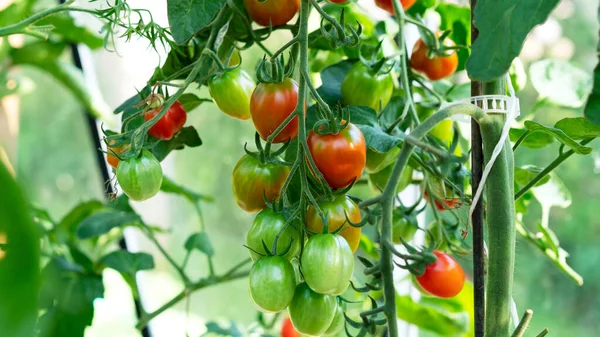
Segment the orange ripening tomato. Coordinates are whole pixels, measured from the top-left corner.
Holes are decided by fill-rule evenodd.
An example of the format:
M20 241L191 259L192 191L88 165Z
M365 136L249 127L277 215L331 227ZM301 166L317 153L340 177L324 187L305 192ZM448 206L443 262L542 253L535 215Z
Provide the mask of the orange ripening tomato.
M455 51L451 51L451 54L447 56L435 56L432 58L428 58L429 48L421 38L416 43L413 49L410 61L410 65L412 69L425 75L431 80L434 81L449 77L450 76L455 73L458 67L458 56ZM451 39L445 39L443 44L449 47L456 45Z
M348 126L337 134L330 134L320 135L311 130L307 140L307 144L310 152L317 167L323 175L329 186L335 189L347 187L354 181L358 180L361 176L364 170L366 163L366 143L363 133L353 124L348 122Z
M427 266L424 274L416 278L419 285L427 292L432 295L443 298L451 298L459 294L463 288L465 281L465 274L460 264L449 255L440 251L436 251L432 252L437 256L436 262Z
M395 14L395 11L393 5L392 0L375 0L375 4L379 7L387 11L391 14ZM417 0L401 0L401 4L403 8L405 11L409 9L415 4Z
M287 78L279 83L259 83L253 93L250 102L250 111L253 122L257 131L264 141L294 112L297 105L299 89L298 84L292 78ZM290 122L275 138L273 143L283 143L296 138L298 131L298 118L294 117Z
M277 26L285 24L291 20L298 12L300 8L300 0L244 0L245 6L252 20L261 25L267 27L271 24L273 26Z
M108 163L112 168L117 169L118 163L119 165L120 159L115 155L119 155L122 152L128 149L130 147L126 144L123 145L118 147L112 147L108 144L107 149L106 159ZM110 142L114 144L114 141Z
M283 324L281 330L281 337L300 337L300 332L296 331L289 317L286 317L283 322Z
M187 114L181 103L180 104L177 100L160 119L149 129L148 134L155 138L163 140L169 140L178 132L182 129L187 119ZM146 113L144 116L145 121L147 121L159 114L162 109L162 107Z
M352 226L347 223L346 215L352 223L359 223L361 220L361 214L358 205L345 195L338 195L333 201L327 200L318 204L320 208L327 218L328 228L328 232L332 233L342 226L345 226L337 233L345 238L352 251L355 252L359 245L361 233L361 228ZM308 210L306 223L307 229L313 232L319 233L323 233L323 220L313 206L311 205Z

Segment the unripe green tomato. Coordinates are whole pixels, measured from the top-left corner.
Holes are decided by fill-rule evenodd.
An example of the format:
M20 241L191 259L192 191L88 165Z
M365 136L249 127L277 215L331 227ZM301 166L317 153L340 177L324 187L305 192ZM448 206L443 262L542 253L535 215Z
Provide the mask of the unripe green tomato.
M227 71L210 79L209 84L209 91L211 96L221 111L230 116L242 120L246 120L251 117L250 110L250 99L254 90L256 85L250 75L239 67Z
M335 296L320 294L313 291L306 283L297 285L293 299L289 306L288 311L291 320L294 327L299 333L311 336L320 336L324 334L331 325L335 317L338 304Z
M284 215L280 213L275 213L272 209L266 208L257 214L246 236L246 244L249 248L250 255L253 261L256 261L262 256L254 252L254 251L264 254L268 253L264 250L263 241L270 250L275 238L279 232L283 229L287 221ZM283 257L289 260L296 256L300 249L301 244L299 231L295 224L291 222L281 234L278 240L275 254L280 254L288 247L290 247L289 251Z
M148 150L143 150L139 157L120 161L117 168L116 174L119 185L125 194L131 199L137 201L143 201L153 197L158 193L162 184L163 172L159 161Z
M274 313L282 311L288 307L294 296L296 285L296 280L293 265L286 259L279 256L266 256L261 258L252 266L249 276L249 290L251 299L256 308L261 311L268 313Z
M340 302L339 300L338 302L338 306L333 320L329 327L325 332L323 335L328 336L334 335L340 332L344 327L345 322L344 311L343 307Z
M318 293L337 296L345 292L348 287L354 268L354 257L351 249L346 240L341 235L325 234L319 234L310 238L304 249L301 259L301 267L306 282L311 289Z
M392 239L394 244L401 244L402 242L400 239L401 237L404 241L409 242L413 238L416 233L418 229L418 224L414 221L408 219L399 212L394 212L393 221L393 235Z
M370 107L379 113L388 104L392 97L394 86L393 78L391 73L383 74L374 74L366 65L361 62L356 62L350 70L343 81L341 89L342 103L346 105Z
M365 168L368 173L374 173L379 172L386 168L395 162L400 152L400 148L394 147L393 149L385 153L378 152L368 147L367 154L367 160Z
M390 165L383 170L377 173L369 174L369 183L372 188L378 191L384 189L388 182L390 176L393 170L394 165ZM413 175L413 168L407 165L406 165L401 174L396 188L396 192L399 193L403 191L407 187L411 184Z

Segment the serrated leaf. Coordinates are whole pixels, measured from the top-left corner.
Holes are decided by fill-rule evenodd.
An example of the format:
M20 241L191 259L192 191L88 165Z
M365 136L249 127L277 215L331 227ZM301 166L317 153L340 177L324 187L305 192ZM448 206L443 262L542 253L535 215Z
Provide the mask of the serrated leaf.
M182 44L187 41L210 24L216 15L226 3L226 0L168 0L167 5L169 24L173 37L178 44Z
M104 206L102 202L95 200L94 200L81 203L75 207L66 215L61 220L56 226L55 231L58 241L65 242L73 240L80 224L83 221L92 214L102 209Z
M541 133L536 133L530 134L522 141L521 145L531 148L542 148L554 142L554 138L551 134ZM528 131L524 129L517 129L511 128L509 132L510 141L514 143L524 134Z
M214 254L214 249L210 240L209 236L204 232L200 232L192 235L187 239L185 245L185 249L189 251L193 250L197 250L205 254L211 258Z
M493 0L478 0L474 12L474 21L479 31L479 36L471 48L472 53L467 63L467 70L472 80L483 81L490 81L501 76L507 72L514 58L519 55L528 34L535 26L544 22L559 2L559 0L507 0L503 1Z
M468 332L470 328L470 320L469 313L465 311L459 312L453 312L438 308L430 304L428 305L415 302L410 296L404 296L396 295L396 303L397 317L422 329L430 331L442 336L454 336Z
M569 147L575 152L579 154L586 155L592 152L592 148L581 145L561 130L556 128L548 127L532 121L526 121L525 126L528 130L536 132L541 132L549 134L556 138L560 142Z
M86 239L99 236L107 233L114 228L127 226L141 219L136 213L115 211L105 211L93 214L82 221L77 230L77 236L81 239Z
M521 167L515 167L514 176L515 183L520 186L524 186L537 176L537 175L543 171L543 169L533 165L526 165ZM546 183L550 180L550 176L546 176L538 182L535 186L540 186Z
M572 138L576 140L581 140L600 137L600 125L592 124L588 119L580 117L575 118L565 118L560 120L556 123L554 127L561 130L566 134Z
M342 83L350 69L355 62L350 60L345 60L325 68L321 73L322 86L317 89L318 93L320 94L324 101L331 105L336 105L341 99L341 87Z
M74 43L82 43L91 49L101 48L104 44L104 39L97 34L85 27L86 26L77 25L75 18L67 14L60 14L56 15L50 16L40 21L35 25L41 26L50 25L54 27L49 33L59 35L67 42Z
M188 147L197 147L202 145L202 141L196 130L193 126L189 126L183 128L173 139L166 141L161 141L154 147L151 150L155 157L161 162L171 151L176 150L180 150L187 146Z
M388 152L397 146L402 142L401 138L389 135L379 126L376 111L367 107L362 107L352 106L347 109L349 109L351 122L359 128L363 134L368 147L382 153L386 153Z
M182 94L178 100L182 105L185 110L185 111L189 113L204 103L211 102L213 101L211 99L201 98L193 94Z
M550 102L562 106L576 108L582 106L592 88L592 80L589 74L566 61L556 60L542 60L531 64L529 70L531 83L539 94L541 99L545 99Z
M134 275L139 271L154 269L154 261L152 255L145 253L132 253L125 250L118 250L108 254L99 261L107 266L123 274Z

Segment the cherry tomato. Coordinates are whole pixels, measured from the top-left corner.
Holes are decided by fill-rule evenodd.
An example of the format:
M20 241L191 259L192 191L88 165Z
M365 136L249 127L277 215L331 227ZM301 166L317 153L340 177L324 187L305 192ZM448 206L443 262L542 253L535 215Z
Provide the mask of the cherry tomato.
M365 139L361 131L353 123L348 123L348 126L335 135L332 134L320 135L311 130L307 142L311 154L317 167L332 188L343 188L348 186L354 181L359 179L363 172L366 164L366 144Z
M446 56L435 56L432 58L428 58L429 49L423 40L419 39L416 43L413 49L410 61L410 65L412 69L425 75L432 81L439 80L450 76L455 73L458 67L458 56L456 52L452 51L450 55ZM444 44L449 47L455 45L451 39L445 39Z
M299 85L293 79L287 78L282 83L260 83L254 91L251 98L250 109L254 125L262 139L265 140L284 122L289 115L293 113L297 105ZM273 143L282 143L295 138L298 133L298 120L296 116L275 138Z
M396 147L386 153L382 153L368 148L367 153L367 159L365 168L368 173L376 173L386 168L395 162L400 152L400 148Z
M270 162L262 164L259 159L246 154L239 160L234 169L232 177L232 182L234 198L237 204L242 210L252 213L260 211L266 207L265 199L272 201L278 198L280 194L280 190L290 172L288 167Z
M290 304L288 310L290 318L294 327L299 333L311 336L319 336L325 333L333 321L336 314L337 304L336 297L328 295L316 293L305 283L301 283L296 288L293 300Z
M355 252L359 245L361 233L361 228L352 226L347 223L346 215L351 222L358 223L361 221L361 215L357 204L345 195L338 195L333 201L329 200L319 203L319 207L323 211L327 218L328 228L328 232L333 232L342 226L345 227L337 233L345 238L352 251ZM318 233L322 233L323 229L323 220L312 205L308 208L306 224L308 230Z
M387 11L391 14L395 14L395 11L393 5L392 0L375 0L375 4L379 7ZM401 4L403 8L405 11L412 7L416 2L418 0L401 0Z
M112 147L108 144L107 149L106 159L110 166L114 168L115 169L117 169L120 159L115 155L119 155L122 152L128 150L129 146L125 144L118 147ZM114 141L113 141L109 143L114 143Z
M325 332L323 335L328 336L335 335L341 331L344 327L345 321L343 306L342 307L341 301L338 300L338 306L333 320L329 327Z
M369 184L377 191L382 191L386 186L388 182L390 176L393 170L394 165L390 165L383 170L377 173L369 174ZM403 170L400 176L400 178L396 187L396 192L399 193L405 189L412 183L413 173L413 168L407 165Z
M117 180L122 190L130 199L138 201L144 201L156 195L160 189L163 177L163 172L160 164L156 158L148 151L144 150L139 157L120 161L116 171Z
M275 238L284 227L287 221L284 215L280 213L275 213L272 209L266 208L257 214L246 236L246 244L249 248L250 255L253 261L258 260L261 256L253 251L263 254L268 253L264 250L263 241L270 250ZM289 246L289 251L283 257L289 260L296 256L300 249L300 234L298 229L294 223L290 223L287 227L281 234L278 240L277 247L277 254L281 253ZM290 239L292 241L290 247Z
M149 129L148 133L155 138L165 140L169 140L178 132L182 129L187 119L187 114L182 105L177 100L160 119ZM144 116L145 122L155 117L163 108L159 108L146 113Z
M413 238L417 231L419 227L415 217L406 215L398 208L394 210L393 217L393 235L392 239L394 244L402 244L401 237L404 241L409 242Z
M327 0L328 2L336 4L343 4L347 2L349 0Z
M434 198L434 203L436 207L439 211L444 211L450 209L457 208L461 206L462 202L460 198L455 197L455 194L450 187L445 187L442 180L435 177L429 177L428 179L429 187L431 191L436 198ZM424 197L427 202L430 200L428 191L426 189L424 192ZM437 200L441 198L441 201Z
M288 307L294 296L296 285L296 279L294 269L291 263L285 258L278 256L266 256L259 259L252 267L249 274L249 291L251 299L255 307L259 310L268 313L274 313L282 311Z
M300 333L294 329L294 327L289 317L289 316L284 319L281 330L281 337L300 337Z
M267 27L270 25L277 26L285 24L293 18L300 9L300 0L244 0L245 6L252 20L261 25Z
M250 99L254 90L256 85L248 73L238 67L216 76L209 81L209 91L211 96L221 111L230 116L242 120L246 120L251 117L250 110Z
M377 74L372 72L366 65L361 62L357 62L352 67L342 83L341 91L342 103L346 105L354 105L370 107L379 112L388 104L392 96L394 85L393 79L391 73L383 74Z
M436 262L427 266L424 274L416 278L419 285L430 294L442 298L451 298L457 295L463 288L465 280L465 275L461 266L449 255L440 251L435 251L433 252L437 257Z
M354 270L354 257L350 247L345 239L339 235L329 234L319 234L310 238L303 251L301 258L301 266L305 281L311 289L318 293L337 296L341 294L348 288L351 277Z

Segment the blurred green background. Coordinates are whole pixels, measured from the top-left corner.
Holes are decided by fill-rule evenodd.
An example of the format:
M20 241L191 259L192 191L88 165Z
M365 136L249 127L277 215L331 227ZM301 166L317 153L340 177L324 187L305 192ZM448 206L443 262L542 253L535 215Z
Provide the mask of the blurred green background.
M600 193L600 141L592 143L596 148L590 156L573 156L556 171L570 190L573 202L569 209L552 209L550 224L561 240L561 244L571 255L568 263L586 279L582 287L577 286L527 242L520 240L517 244L517 259L515 281L515 298L520 312L529 307L535 311L531 333L549 327L552 336L596 337L600 335L600 220L597 215ZM82 110L68 92L42 73L25 68L23 73L33 80L35 88L21 97L21 114L17 165L18 179L32 200L58 219L79 202L102 197L104 188ZM217 268L222 271L245 257L247 253L242 245L253 215L243 213L235 206L231 193L230 179L232 168L243 153L243 143L253 141L254 130L251 121L242 122L226 117L213 105L204 105L189 115L188 123L197 128L204 142L202 147L175 153L166 165L168 175L191 189L215 197L215 203L203 205L206 224L216 250ZM530 35L523 54L526 70L529 62L541 57L570 58L574 65L591 73L596 61L597 25L597 2L588 0L564 0L548 25ZM188 321L185 302L160 317L154 326L155 337L184 335L178 331L202 332L195 323L225 317L248 324L256 317L248 298L245 281L238 281L192 295ZM96 302L97 315L92 328L88 329L87 336L135 336L133 304L123 299L131 295L118 275L107 270L107 297ZM154 209L147 222L158 223L170 229L170 234L160 235L160 239L180 262L184 255L183 242L188 235L198 230L200 225L190 206L176 197L162 196L150 205L137 205L139 209ZM182 289L177 277L166 262L156 256L157 270L142 273L144 302L148 310L155 309ZM567 116L582 116L582 109L567 109L539 104L533 119L548 126ZM555 157L556 151L535 151L520 147L516 156L518 165L529 164L544 166ZM529 84L520 94L524 116L535 107L537 100L535 89ZM205 259L194 255L187 266L192 276L199 277L206 271ZM534 204L524 222L531 228L540 217L541 208ZM257 51L244 54L245 65L253 65L262 54ZM150 250L150 245L143 240L133 239L132 246L142 250ZM200 97L208 97L208 93L201 90ZM161 216L152 218L159 211Z

